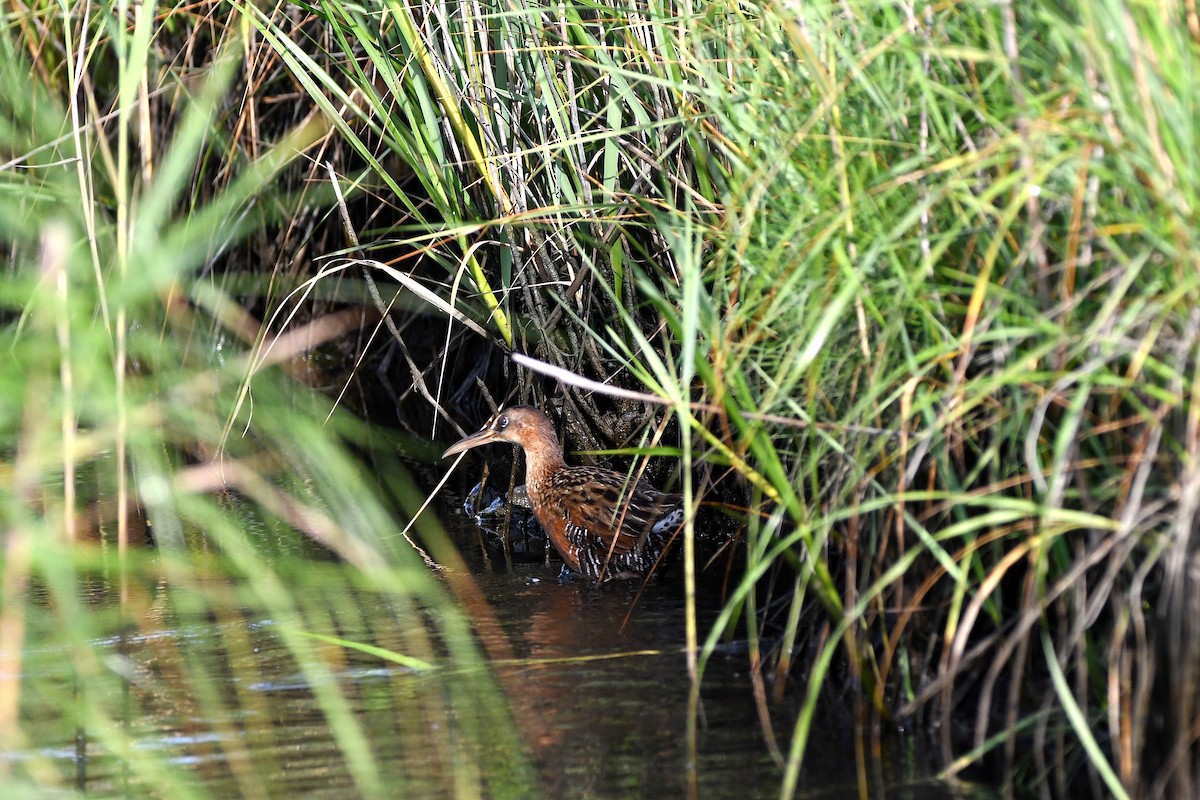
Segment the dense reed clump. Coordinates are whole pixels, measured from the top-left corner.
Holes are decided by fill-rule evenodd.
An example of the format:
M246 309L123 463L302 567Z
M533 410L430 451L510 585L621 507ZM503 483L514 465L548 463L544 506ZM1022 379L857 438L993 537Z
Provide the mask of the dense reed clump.
M569 385L552 388L495 364L483 371L468 320L501 349L512 347L577 376L657 393L679 421L684 493L747 503L745 577L700 649L698 667L729 626L749 628L754 665L784 678L807 652L807 701L787 745L785 790L795 785L815 704L836 662L878 719L937 723L949 770L987 762L1048 795L1190 796L1196 783L1197 659L1193 530L1197 492L1197 308L1195 20L1180 7L1141 14L1112 1L1023 10L1010 3L855 7L834 4L665 6L615 3L521 7L389 4L373 11L326 3L313 11L348 46L334 73L306 62L293 26L263 13L253 18L354 150L377 163L393 155L409 167L400 187L378 168L369 177L396 207L421 258L404 283L432 294L448 320L447 352L413 368L426 399L438 404L473 393L478 374L559 410L578 448L638 443L653 410Z

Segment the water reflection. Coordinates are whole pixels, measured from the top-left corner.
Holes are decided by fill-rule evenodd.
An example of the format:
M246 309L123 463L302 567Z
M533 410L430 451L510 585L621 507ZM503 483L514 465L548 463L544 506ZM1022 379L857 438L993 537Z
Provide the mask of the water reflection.
M309 624L283 623L256 610L234 584L205 587L209 600L227 593L227 602L189 614L152 581L128 592L125 610L141 621L138 629L93 639L104 676L81 687L63 650L49 647L27 651L24 685L33 698L59 696L35 708L70 709L72 694L102 695L135 746L123 754L91 726L62 713L45 715L28 750L0 754L8 763L50 762L57 773L94 796L145 794L174 797L189 786L213 796L353 798L367 795L417 797L528 797L539 792L549 798L673 798L686 796L691 758L685 741L689 688L684 657L683 590L678 575L652 581L642 592L640 582L559 584L556 565L488 560L477 529L465 522L454 534L492 619L478 627L507 702L507 710L475 702L493 689L487 669L414 669L331 641L307 639L300 658L288 642L289 630L328 630L351 641L446 665L449 644L436 638L425 607L352 589L352 570L327 563L320 568L342 576L322 583L307 562L301 606ZM735 645L709 662L703 686L703 720L694 767L701 798L776 797L781 776L762 739L743 649ZM804 796L860 797L853 727L845 715L819 721L801 782ZM914 740L889 742L868 767L869 797L966 797L966 790L924 780L935 768ZM129 765L149 756L162 763L160 786ZM718 592L705 591L700 610L703 626L718 611ZM777 731L785 737L794 721L787 702L775 710ZM511 746L524 746L536 775L526 776ZM96 606L112 605L113 593L100 591L92 598Z
M514 577L527 579L511 591L506 581L492 577L488 592L532 666L516 668L504 685L519 693L513 702L523 710L517 717L527 730L548 797L681 797L686 786L688 756L684 738L689 687L683 651L684 636L679 585L665 581L647 587L628 623L622 626L635 593L635 583L597 587L529 581L528 576L546 571L539 567L521 567ZM753 708L745 705L746 694L739 705L721 704L714 724L705 734L698 766L705 797L771 796L777 789L778 774L755 733ZM737 774L737 781L727 781L728 774ZM617 656L592 660L588 656Z
M134 578L122 581L125 603L117 603L118 589L88 592L97 629L105 618L119 630L111 634L93 634L75 651L44 630L31 630L30 641L44 643L26 649L20 683L27 712L25 747L0 754L0 768L25 778L25 785L6 783L2 796L42 796L54 786L73 786L93 796L211 797L475 797L491 782L508 787L501 796L529 796L537 792L504 700L486 668L438 655L462 649L450 635L439 637L433 607L415 606L403 597L356 589L357 572L332 562L302 561L305 590L294 594L295 607L284 622L265 614L248 582L207 576L203 602L193 604L185 587ZM425 670L392 663L380 655L309 635L312 630L333 633L351 642L413 656L414 662L456 663L467 668ZM32 613L31 629L54 623L53 616ZM45 595L30 610L54 606Z
M476 577L517 656L530 662L499 668L501 679L529 745L547 798L673 798L686 796L689 760L685 737L689 689L684 652L684 591L678 574L650 582L643 591L639 581L625 581L598 587L585 583L559 584L556 564L527 563L498 569L503 559L491 558L492 570L481 569ZM781 773L769 756L758 722L744 649L735 644L709 662L702 689L703 717L696 768L701 798L778 797ZM852 729L844 719L813 738L801 783L804 796L859 797ZM955 798L969 796L965 788L926 780L935 768L912 743L890 750L871 766L869 797ZM489 548L473 540L482 534L467 524L456 531L464 552L478 554L480 568ZM702 625L720 610L717 590L704 592L700 610ZM775 721L780 735L790 731L795 719L783 708Z

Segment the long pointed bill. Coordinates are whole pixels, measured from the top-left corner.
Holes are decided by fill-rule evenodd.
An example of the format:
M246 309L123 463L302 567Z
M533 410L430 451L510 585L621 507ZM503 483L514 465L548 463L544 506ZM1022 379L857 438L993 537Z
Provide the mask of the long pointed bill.
M472 448L497 441L495 433L490 429L485 429L470 435L460 440L449 447L442 455L443 459L455 454L461 453Z

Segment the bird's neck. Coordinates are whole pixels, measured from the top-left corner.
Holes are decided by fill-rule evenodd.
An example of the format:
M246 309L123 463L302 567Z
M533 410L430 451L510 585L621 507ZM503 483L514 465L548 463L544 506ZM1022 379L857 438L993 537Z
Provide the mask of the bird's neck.
M526 485L538 485L566 466L563 456L562 447L553 431L538 430L531 434L528 441L523 443L527 463L526 470Z

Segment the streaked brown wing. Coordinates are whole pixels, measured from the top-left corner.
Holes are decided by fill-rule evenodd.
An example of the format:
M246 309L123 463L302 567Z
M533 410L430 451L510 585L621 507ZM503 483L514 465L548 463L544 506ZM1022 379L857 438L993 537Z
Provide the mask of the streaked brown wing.
M597 467L571 467L560 470L549 478L544 493L554 495L556 508L567 523L566 536L576 547L599 548L607 552L616 538L613 555L626 553L637 547L649 531L657 505L642 487L626 485L626 477L621 473Z

